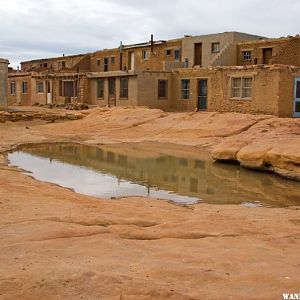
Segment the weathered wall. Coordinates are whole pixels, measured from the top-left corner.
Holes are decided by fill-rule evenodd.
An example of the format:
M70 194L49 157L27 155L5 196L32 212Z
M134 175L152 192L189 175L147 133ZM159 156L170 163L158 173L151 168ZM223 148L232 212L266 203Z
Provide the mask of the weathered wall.
M108 78L115 78L115 89L116 87L115 96L115 100L117 106L137 106L137 92L138 88L137 83L137 79L136 75L129 75L124 72L124 74L119 76L103 77L95 77L87 79L88 83L88 97L86 102L93 105L106 106L110 103L114 101L110 101L109 94L109 89ZM126 99L120 97L120 79L125 77L128 78L128 98ZM105 79L104 80L104 98L97 98L97 79L101 78Z
M202 67L210 67L214 59L216 59L223 50L232 43L240 41L255 40L261 38L258 36L246 34L235 32L226 32L224 33L205 35L199 36L185 37L182 42L182 60L189 59L189 67L193 67L195 63L194 60L194 51L195 43L202 43ZM223 58L222 65L236 65L236 60L235 51L231 51L231 49L227 56L225 61ZM220 53L212 53L212 43L219 42L220 44Z
M32 105L31 100L33 96L32 86L34 85L33 80L30 73L11 73L13 74L9 74L9 78L7 87L8 97L8 101L9 105L17 105L15 104L24 105ZM26 82L27 84L27 92L23 93L22 90L22 82ZM14 82L15 84L15 93L11 95L11 83Z
M191 111L197 109L198 95L198 79L208 79L208 89L207 110L210 111L250 113L255 114L271 114L286 117L292 117L293 113L293 73L283 66L273 66L267 67L253 66L248 68L226 67L228 68L182 69L173 74L172 95L171 107L176 110L183 111ZM230 77L241 77L253 77L252 99L232 99L231 94ZM181 100L181 79L190 79L190 100Z
M157 108L161 109L166 110L170 109L171 105L172 93L172 73L162 72L145 71L139 73L137 79L138 77L138 106L147 106L151 108ZM167 90L167 97L159 100L158 93L158 80L167 80L168 89Z
M8 73L8 67L9 61L4 59L1 59L0 57L0 109L6 107L7 107L8 102L7 95L7 91Z

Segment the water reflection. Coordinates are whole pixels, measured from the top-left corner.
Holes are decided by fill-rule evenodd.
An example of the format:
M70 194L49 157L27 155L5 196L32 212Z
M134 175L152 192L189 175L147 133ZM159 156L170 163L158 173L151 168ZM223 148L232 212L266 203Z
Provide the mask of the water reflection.
M123 196L148 196L162 198L180 202L194 202L200 199L207 203L220 204L263 203L274 206L300 205L300 183L289 181L273 175L251 171L235 166L225 164L213 163L209 160L205 160L198 154L184 156L173 150L170 155L156 147L152 149L143 145L124 146L120 145L98 147L68 144L43 144L24 147L8 155L11 163L33 173L33 176L40 180L52 182L74 189L80 193L107 198Z

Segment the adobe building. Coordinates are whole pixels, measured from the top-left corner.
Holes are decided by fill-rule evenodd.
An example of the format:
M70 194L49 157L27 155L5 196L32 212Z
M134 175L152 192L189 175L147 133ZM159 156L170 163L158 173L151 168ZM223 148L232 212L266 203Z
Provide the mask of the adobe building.
M66 104L72 102L80 102L100 106L145 106L175 111L224 111L259 114L270 114L282 117L300 117L300 36L275 39L270 39L250 34L235 32L197 36L186 36L179 39L154 41L153 36L149 42L127 45L112 49L106 49L92 53L23 62L21 71L9 74L9 104L31 105L35 103L48 104Z
M8 67L9 61L5 59L0 58L0 109L7 107L7 91L8 73Z

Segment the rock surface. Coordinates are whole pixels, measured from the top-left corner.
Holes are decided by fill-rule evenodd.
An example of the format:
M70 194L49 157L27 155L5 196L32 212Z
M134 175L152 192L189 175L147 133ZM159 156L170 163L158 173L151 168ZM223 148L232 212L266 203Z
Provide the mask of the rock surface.
M235 299L282 299L282 292L299 292L300 280L300 241L299 237L300 215L299 206L286 209L248 208L240 206L200 205L181 207L162 201L133 198L105 201L77 194L67 189L46 183L38 182L15 168L7 166L4 155L0 155L0 299ZM188 146L198 152L203 147L210 150L215 158L222 159L238 160L244 165L256 168L273 168L277 172L285 172L287 176L299 176L299 146L300 120L236 114L194 113L170 113L142 108L114 109L92 109L85 118L71 122L49 123L43 120L0 123L1 151L10 149L18 144L55 141L69 141L93 144L148 141L167 142Z

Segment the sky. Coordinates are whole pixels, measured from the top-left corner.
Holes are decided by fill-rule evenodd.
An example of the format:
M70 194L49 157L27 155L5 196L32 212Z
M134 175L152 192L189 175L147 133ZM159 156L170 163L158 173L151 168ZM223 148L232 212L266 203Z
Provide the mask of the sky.
M0 57L9 59L13 67L26 60L92 52L106 48L118 47L121 41L126 44L150 41L150 35L154 34L155 41L181 37L186 34L193 35L198 35L229 31L238 31L270 37L279 37L300 34L300 0L161 0L157 1L153 0L0 0Z

